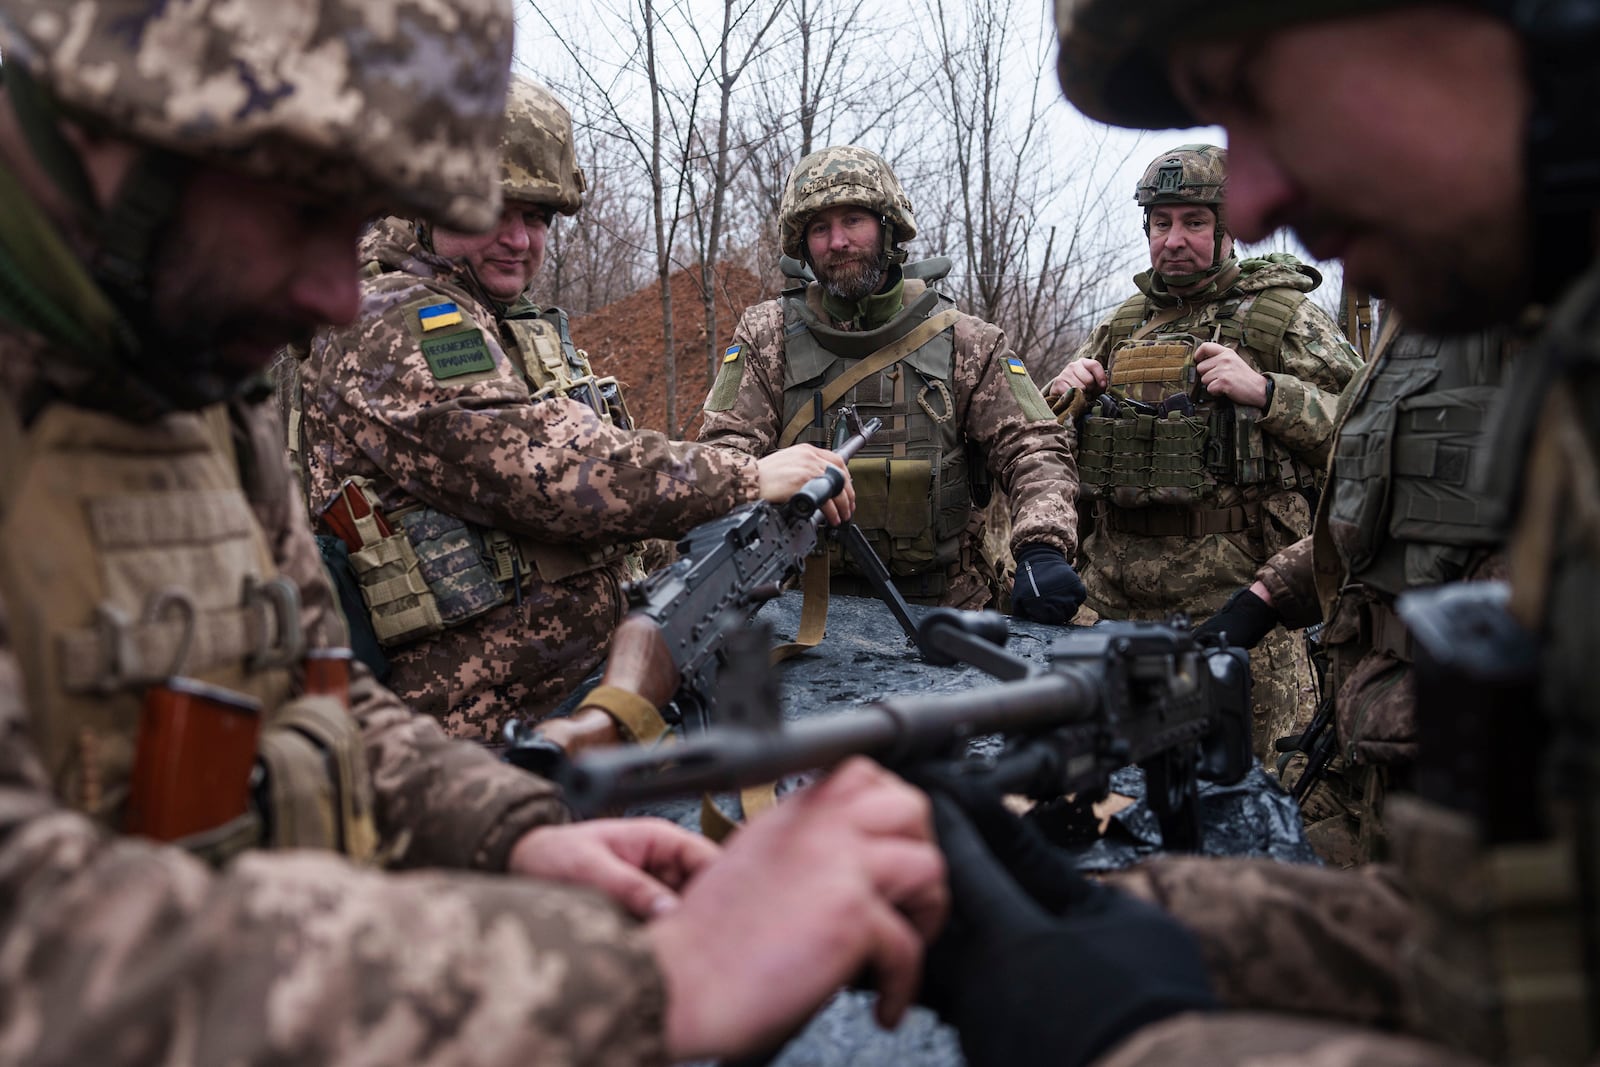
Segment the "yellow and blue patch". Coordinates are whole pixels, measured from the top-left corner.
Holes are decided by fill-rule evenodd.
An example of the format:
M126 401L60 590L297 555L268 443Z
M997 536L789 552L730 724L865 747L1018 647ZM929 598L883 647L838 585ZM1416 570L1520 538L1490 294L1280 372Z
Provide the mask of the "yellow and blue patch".
M423 332L426 332L462 323L462 316L456 304L452 302L446 302L419 308L418 315Z
M1006 360L1009 371L1014 374L1025 375L1028 373L1024 365L1020 359L1016 357L1010 357Z
M740 345L732 345L726 350L723 361L724 364L736 362L740 355L742 348Z

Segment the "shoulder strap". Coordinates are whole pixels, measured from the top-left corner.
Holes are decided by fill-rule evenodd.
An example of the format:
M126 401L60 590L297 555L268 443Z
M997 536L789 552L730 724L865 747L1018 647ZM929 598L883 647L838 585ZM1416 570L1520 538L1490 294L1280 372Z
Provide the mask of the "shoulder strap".
M1308 297L1306 293L1286 287L1275 287L1263 290L1252 300L1243 317L1242 323L1244 343L1262 356L1263 370L1270 372L1282 372L1281 351L1283 340L1300 307Z
M951 307L929 318L903 336L862 359L838 378L824 387L821 393L822 407L829 408L850 390L868 377L898 362L956 323L964 314L958 309ZM787 447L795 442L811 418L811 409L807 407L798 412L785 427L777 442L779 448Z
M1115 309L1109 320L1109 342L1114 345L1130 338L1144 321L1147 297L1141 293L1126 300Z

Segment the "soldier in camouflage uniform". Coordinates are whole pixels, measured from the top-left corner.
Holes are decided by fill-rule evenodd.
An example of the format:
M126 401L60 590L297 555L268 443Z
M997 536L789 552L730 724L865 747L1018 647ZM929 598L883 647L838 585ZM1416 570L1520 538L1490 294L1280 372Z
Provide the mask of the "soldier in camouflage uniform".
M1593 126L1600 25L1586 0L1507 5L1321 0L1284 5L1222 0L1200 12L1171 0L1134 5L1108 0L1057 0L1061 77L1067 97L1090 117L1133 127L1224 125L1235 166L1228 210L1240 236L1259 238L1286 222L1319 254L1341 254L1352 283L1386 298L1421 331L1461 331L1533 320L1544 325L1506 377L1488 419L1494 439L1470 485L1509 515L1509 601L1495 612L1472 610L1439 706L1419 695L1418 796L1390 796L1385 812L1396 868L1340 872L1221 860L1161 860L1122 880L1181 917L1199 936L1228 1014L1176 1016L1132 1033L1097 1061L1102 1067L1204 1062L1321 1065L1593 1064L1600 1053L1600 867L1595 668L1600 656L1600 304L1600 161ZM1459 611L1506 587L1464 582L1441 590ZM1524 319L1530 300L1546 309Z
M998 485L1008 496L1017 573L1011 603L1017 613L1043 622L1068 623L1082 600L1081 584L1068 563L1076 547L1075 474L1067 446L1040 394L999 328L962 312L929 285L950 268L948 259L907 266L903 243L917 234L911 203L886 161L864 148L826 148L800 160L788 177L780 205L779 227L784 255L806 262L818 280L745 310L706 403L700 441L760 457L797 440L829 445L841 431L834 414L837 405L854 404L862 417L881 416L886 426L850 463L861 507L858 522L909 601L974 609L985 607L1003 591L982 550L987 485ZM872 595L836 545L830 563L835 591Z
M570 114L542 85L514 77L503 142L502 186L507 206L489 236L467 235L417 219L385 218L363 240L362 315L354 325L319 333L298 372L304 412L298 430L311 509L333 502L347 478L360 477L396 533L351 557L377 633L392 666L389 684L414 707L439 717L452 736L490 741L508 717L540 719L601 662L623 610L630 544L642 537L674 537L755 497L784 499L837 456L806 446L762 462L631 428L612 379L597 381L568 336L565 312L533 306L525 292L542 262L545 237L555 215L577 213L586 184L575 160ZM390 551L406 556L411 575L398 583Z
M1105 618L1159 618L1181 611L1199 619L1214 613L1269 555L1306 536L1311 518L1307 497L1318 485L1316 455L1331 440L1337 398L1361 363L1330 317L1306 296L1321 282L1317 271L1284 254L1240 260L1235 256L1224 204L1227 176L1226 151L1211 145L1184 145L1152 160L1136 190L1149 243L1151 269L1134 278L1139 291L1099 326L1047 389L1074 413L1083 494L1092 504L1092 528L1078 556L1091 607ZM1251 658L1257 757L1270 761L1274 740L1308 723L1314 701L1310 665L1298 638L1281 632L1268 638Z
M1409 590L1462 580L1505 578L1506 514L1469 481L1491 440L1488 421L1513 346L1503 333L1489 330L1458 338L1431 337L1403 329L1391 310L1372 360L1341 397L1332 466L1312 535L1268 559L1249 588L1240 590L1200 630L1226 633L1233 644L1252 646L1279 624L1293 629L1327 621L1319 640L1328 658L1323 701L1334 701L1334 753L1325 775L1302 802L1309 840L1326 861L1343 867L1380 855L1383 799L1392 790L1409 791L1417 743L1412 638L1393 609L1398 595ZM1285 771L1285 781L1293 783L1306 763L1298 754Z
M270 5L0 2L0 188L0 895L0 1059L15 1064L641 1063L750 1053L789 1029L841 982L871 966L886 978L883 1019L896 1017L915 986L920 937L939 922L942 892L924 801L863 764L747 829L727 852L652 820L571 825L550 785L512 769L410 712L357 665L342 685L327 650L345 636L283 459L276 418L246 390L278 347L357 313L356 236L376 210L402 211L470 232L498 217L494 153L510 51L512 11L499 1L376 5L342 0ZM492 873L500 870L593 887L655 920L641 928L596 893ZM787 960L782 989L760 983L750 969L775 956ZM186 731L193 748L158 750L153 742ZM244 762L231 779L216 769L243 746Z

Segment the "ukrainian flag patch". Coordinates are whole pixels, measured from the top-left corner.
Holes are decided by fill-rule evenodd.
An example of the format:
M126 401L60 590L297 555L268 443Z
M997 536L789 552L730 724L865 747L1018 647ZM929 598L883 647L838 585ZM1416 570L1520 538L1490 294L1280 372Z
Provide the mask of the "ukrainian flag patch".
M460 324L462 320L462 316L456 304L452 302L446 302L419 308L418 315L421 326L424 333L437 329Z
M736 362L740 355L742 348L740 345L732 345L726 350L723 362L724 364Z
M1012 374L1026 375L1027 371L1024 365L1020 359L1016 357L1009 357L1007 361L1008 368Z

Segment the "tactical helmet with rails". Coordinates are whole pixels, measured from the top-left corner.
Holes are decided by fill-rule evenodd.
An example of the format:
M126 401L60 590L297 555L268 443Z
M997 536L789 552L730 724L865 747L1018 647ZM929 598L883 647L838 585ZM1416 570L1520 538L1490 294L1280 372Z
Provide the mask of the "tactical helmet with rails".
M570 113L546 87L519 74L512 77L507 101L505 126L501 142L501 184L504 198L543 205L569 217L579 211L586 188L586 179L577 161Z
M1147 167L1136 188L1135 200L1144 210L1144 232L1149 235L1151 208L1161 205L1197 205L1209 208L1215 214L1213 257L1208 273L1213 273L1221 267L1223 241L1227 232L1224 203L1227 180L1227 151L1219 146L1195 143L1179 146L1157 157ZM1174 278L1180 285L1190 283Z
M803 158L789 174L780 202L779 221L782 252L796 259L809 262L805 231L812 217L823 209L843 205L860 206L878 215L885 226L884 249L887 260L902 263L907 255L897 245L914 237L917 231L911 203L888 163L878 154L852 145L824 148Z
M500 212L497 141L504 111L513 22L507 0L456 0L448 5L402 0L376 5L357 0L307 0L293 4L149 3L145 0L91 0L66 6L54 0L0 0L0 38L6 95L33 152L99 248L88 268L126 321L110 352L73 351L89 372L116 383L115 396L104 405L135 418L214 403L239 383L219 384L213 355L166 338L149 315L150 282L159 239L176 219L182 191L196 166L212 166L302 189L320 201L371 204L476 233L490 227ZM143 146L137 161L108 205L101 206L61 121Z

